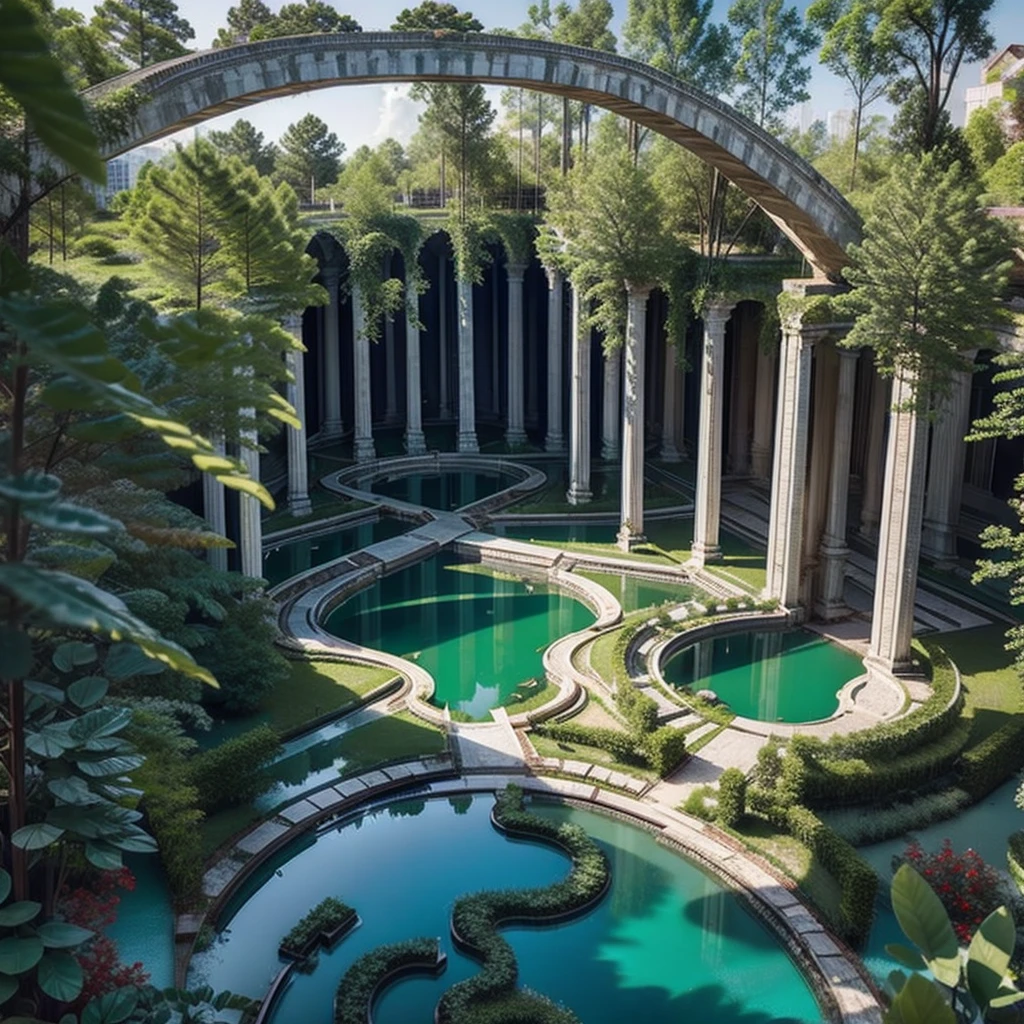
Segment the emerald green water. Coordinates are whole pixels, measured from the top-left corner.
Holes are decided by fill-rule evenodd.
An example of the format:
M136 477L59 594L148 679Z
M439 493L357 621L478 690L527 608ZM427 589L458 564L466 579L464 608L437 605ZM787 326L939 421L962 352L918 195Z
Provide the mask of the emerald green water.
M807 630L784 632L750 632L698 642L674 654L663 667L665 680L675 686L688 686L693 690L712 689L737 715L762 721L796 723L813 721L829 717L839 707L836 695L843 685L863 672L862 663L855 655Z
M275 953L279 939L307 910L328 895L336 895L354 905L364 922L308 975L297 974L273 1012L273 1024L331 1024L333 993L342 974L357 957L382 943L420 936L439 936L449 964L441 978L409 978L388 989L374 1012L376 1024L427 1024L443 990L480 970L477 964L452 948L448 920L454 898L479 889L547 885L566 876L568 859L541 845L507 840L489 825L490 795L395 802L318 836L301 839L264 864L227 910L225 929L212 949L194 959L189 981L260 997L281 966ZM713 879L636 827L579 809L533 805L544 816L578 823L606 849L612 869L612 888L601 904L583 918L554 927L505 929L519 959L520 983L569 1006L585 1024L708 1022L719 1024L814 1024L822 1019L808 986L772 935Z
M375 543L397 536L414 528L413 524L391 517L382 517L339 529L316 537L284 543L265 552L263 564L263 575L273 586L294 575Z
M593 622L591 611L571 597L540 584L499 578L458 563L454 556L440 555L395 573L347 601L326 618L325 628L340 637L416 661L436 679L434 702L477 718L486 717L489 709L530 695L543 679L542 651L560 636L583 628Z
M468 472L453 472L419 473L374 481L370 487L374 493L428 507L443 510L453 510L483 499L510 486L515 478L508 473L476 471Z
M601 585L616 597L625 612L662 605L666 603L679 604L701 596L702 592L697 588L689 585L647 580L625 573L617 574L589 572L576 569L577 574L585 577Z

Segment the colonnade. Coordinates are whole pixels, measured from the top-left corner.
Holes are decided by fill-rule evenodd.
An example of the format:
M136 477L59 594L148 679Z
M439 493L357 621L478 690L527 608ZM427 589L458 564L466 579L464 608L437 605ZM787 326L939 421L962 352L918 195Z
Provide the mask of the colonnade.
M902 407L913 382L899 377L893 384L860 370L861 354L840 345L849 324L804 324L798 315L784 319L778 346L752 338L750 308L716 301L703 310L699 364L691 372L699 378L692 564L699 568L722 557L720 534L723 473L770 485L765 595L800 617L834 620L850 614L844 603L851 473L860 486L859 535L878 544L878 573L868 668L889 672L904 669L909 661L918 553L936 560L954 559L971 394L971 375L960 374L929 435L929 425ZM580 292L556 269L547 269L545 451L568 454L568 503L583 506L591 499L592 409L601 411L601 458L622 463L619 544L626 551L644 538L644 444L649 442L665 462L678 462L686 382L675 347L654 348L659 362L648 376L647 308L651 289L644 283L626 282L628 318L624 347L603 356L599 400L591 402L593 345ZM513 449L526 444L524 265L508 266L505 441ZM456 281L457 352L457 450L477 452L472 285ZM349 303L352 318L353 454L357 461L375 458L370 379L370 350L361 293L353 286ZM319 440L330 440L342 434L340 312L335 270L323 271L332 299L323 314L322 370L324 381ZM306 464L305 366L300 351L289 352L287 397L303 426L287 432L287 504L296 518L311 512ZM411 455L424 453L420 299L410 287L405 318L405 448ZM242 494L239 507L240 567L247 575L261 575L259 507L254 500ZM203 500L212 530L226 531L223 488L206 477ZM398 418L394 328L384 338L388 358L385 420ZM646 394L663 407L657 436L647 437ZM252 436L243 438L239 453L253 475L258 475L258 449ZM831 290L830 285L796 280L785 287L805 296ZM285 325L301 341L301 318L292 316ZM226 551L213 548L210 561L226 568ZM440 411L449 401L442 366ZM853 466L855 433L860 435L858 471ZM568 345L568 380L563 380L563 353ZM569 304L569 336L565 338L564 305ZM568 404L568 430L563 433L564 402ZM445 303L440 303L440 326L445 328Z

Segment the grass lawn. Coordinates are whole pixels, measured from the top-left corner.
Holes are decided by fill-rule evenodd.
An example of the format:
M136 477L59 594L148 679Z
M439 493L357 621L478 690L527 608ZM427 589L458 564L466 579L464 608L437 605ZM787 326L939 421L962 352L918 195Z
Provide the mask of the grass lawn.
M509 714L519 714L533 710L554 699L558 693L558 687L545 680L539 688L529 691L529 696L520 696L528 691L517 689L502 703Z
M292 662L292 675L288 681L276 687L263 701L262 708L268 715L269 724L281 733L299 728L306 723L323 715L341 710L396 676L393 670L343 662L297 660Z
M591 669L604 681L610 685L614 685L617 675L614 649L623 630L650 618L651 614L648 609L625 616L621 625L600 635L587 646L586 651Z
M960 669L965 692L965 717L973 719L968 747L978 744L1007 722L1012 715L1024 712L1024 688L1013 664L1013 654L1005 649L1005 625L998 624L922 638L923 645L930 652L940 647Z
M446 740L442 731L408 712L401 712L394 715L385 716L346 734L340 741L337 755L346 759L343 775L348 776L359 773L377 764L393 760L440 754L446 749Z
M371 507L369 503L355 499L346 500L333 493L315 487L311 492L312 511L310 515L299 517L294 517L283 501L276 510L262 519L262 527L264 535L280 530L307 524L333 516L356 511Z
M615 759L613 755L603 749L576 743L572 743L530 733L528 738L540 756L583 761L604 766L628 775L653 781L659 779L655 773L641 766L623 763Z

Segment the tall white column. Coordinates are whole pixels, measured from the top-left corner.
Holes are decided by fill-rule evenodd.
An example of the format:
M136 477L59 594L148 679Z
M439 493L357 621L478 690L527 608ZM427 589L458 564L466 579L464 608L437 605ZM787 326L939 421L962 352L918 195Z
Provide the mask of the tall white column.
M385 422L392 424L398 421L396 352L394 322L392 318L386 317L384 325L385 373ZM391 278L392 270L392 257L389 253L385 259L384 270L384 276L386 280Z
M966 451L965 437L969 429L972 375L968 373L957 373L953 375L951 392L943 402L937 419L932 426L932 434L922 540L922 554L937 561L955 560L957 553L956 546Z
M886 418L889 406L890 383L873 372L871 398L869 413L868 442L862 486L862 496L860 534L867 539L872 540L877 538L881 512L884 448Z
M722 420L724 381L724 353L725 331L733 306L719 303L710 305L704 312L704 341L701 371L701 397L700 404L692 559L698 566L722 556L719 541L722 459Z
M448 305L447 274L448 260L446 248L441 250L438 259L439 344L439 417L443 420L450 419L452 415L450 405L448 364L449 356Z
M772 427L775 409L776 376L779 352L774 341L770 348L759 342L757 346L755 398L753 432L750 452L752 473L758 479L767 480L771 477L772 465Z
M412 275L407 270L406 291L406 415L405 448L407 454L414 455L426 453L425 439L422 427L421 357L420 348L420 329L418 321L418 312L419 300L412 286Z
M590 501L592 494L590 488L590 380L591 346L590 331L581 326L583 300L577 287L573 286L571 315L570 420L570 483L566 500L573 505L584 504Z
M474 324L473 301L473 285L470 281L457 280L458 319L458 356L459 396L457 448L458 452L477 453L479 449L475 428Z
M527 440L524 425L523 283L525 267L521 264L509 264L507 268L508 286L508 334L507 357L507 426L505 438L507 446L511 448L525 445Z
M816 605L817 615L827 621L845 617L850 612L843 600L846 562L849 552L846 542L850 464L855 391L859 351L850 349L838 349L839 365L831 459L827 518L820 548L820 591Z
M225 487L211 473L203 473L202 478L202 486L204 517L209 525L210 531L225 538L227 534L225 498ZM228 568L227 547L212 547L207 549L207 560L213 568L226 572ZM222 456L226 453L223 436L214 436L211 441L215 453Z
M627 329L623 355L624 381L622 412L622 453L620 527L617 537L617 544L623 551L628 551L643 539L644 518L644 419L646 314L650 287L628 283Z
M675 441L677 423L681 417L681 408L677 408L677 399L679 370L676 363L676 346L666 341L664 348L663 412L662 417L662 433L659 457L663 462L670 463L680 462L682 458Z
M544 448L550 452L561 452L565 450L562 422L563 387L562 383L563 313L563 296L564 276L558 269L546 269L549 288L547 338L547 430Z
M293 379L287 383L287 400L293 407L300 425L298 429L287 427L288 490L287 501L289 510L294 517L301 517L311 514L312 508L308 490L308 470L306 446L307 441L303 351L293 349L286 352L286 366ZM284 326L301 345L302 339L302 319L300 315L292 315L285 319Z
M325 287L329 295L329 303L325 309L323 346L324 362L324 416L320 431L321 439L335 438L341 435L343 429L341 411L340 339L339 280L339 271L333 267L326 267L322 274Z
M604 356L603 396L602 411L602 435L601 458L606 461L617 461L620 453L621 399L621 381L622 353L619 347L611 352L605 351Z
M785 608L798 607L800 581L805 495L812 346L808 332L802 330L797 319L784 323L780 360L767 561L766 597L777 599Z
M360 288L353 282L351 293L351 302L353 321L353 358L354 414L353 454L356 461L372 460L376 457L372 433L372 418L369 341L365 329L365 315Z
M914 379L911 373L905 372L893 378L892 406L887 447L870 643L865 663L869 672L883 675L908 669L911 663L911 645L924 500L928 423L909 406L914 396Z
M248 577L259 579L263 577L261 506L257 499L242 492L239 496L239 509L240 531L239 543L240 567L242 574ZM240 457L251 478L258 481L260 473L258 443L255 429L242 431L240 438L241 446ZM241 409L240 414L243 419L251 418L255 411L251 409Z

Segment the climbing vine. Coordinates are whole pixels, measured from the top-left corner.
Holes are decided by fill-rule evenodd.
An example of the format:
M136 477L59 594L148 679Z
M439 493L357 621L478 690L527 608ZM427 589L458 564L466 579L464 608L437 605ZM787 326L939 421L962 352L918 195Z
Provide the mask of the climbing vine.
M536 221L532 215L517 213L494 213L490 219L491 235L504 246L508 264L525 265L529 263L535 251L534 241L537 235Z
M464 217L450 216L444 225L453 247L456 280L477 284L483 283L483 268L492 260L486 244L488 225L486 218L477 213L469 213Z

